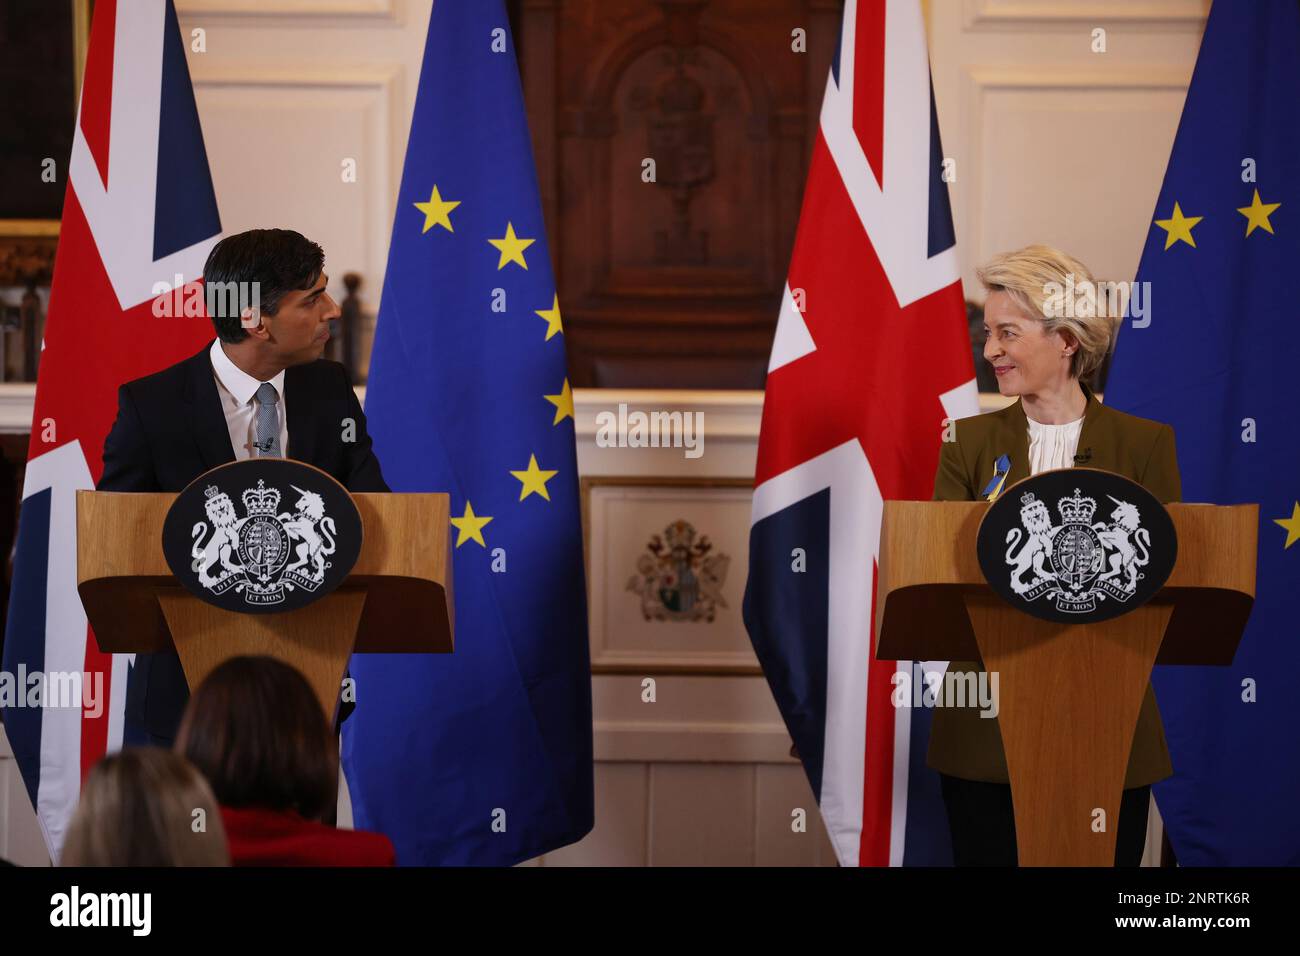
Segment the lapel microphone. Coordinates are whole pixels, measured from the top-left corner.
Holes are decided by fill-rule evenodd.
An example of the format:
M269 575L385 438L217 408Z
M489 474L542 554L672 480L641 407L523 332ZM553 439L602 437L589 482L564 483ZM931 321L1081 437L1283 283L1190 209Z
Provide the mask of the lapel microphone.
M1074 460L1076 464L1081 464L1091 460L1091 448L1090 447L1083 449L1083 452L1075 455Z

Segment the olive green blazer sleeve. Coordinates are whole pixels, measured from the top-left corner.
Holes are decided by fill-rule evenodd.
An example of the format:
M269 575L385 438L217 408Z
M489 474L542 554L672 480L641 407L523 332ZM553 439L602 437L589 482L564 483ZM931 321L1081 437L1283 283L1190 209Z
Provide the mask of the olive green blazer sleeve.
M954 426L954 439L950 441L942 441L939 464L937 469L932 500L937 501L967 501L976 500L976 496L970 486L968 469L962 455L960 442L956 439Z
M1138 481L1163 504L1181 501L1181 483L1176 452L1174 431L1172 426L1165 424L1158 430L1144 469Z

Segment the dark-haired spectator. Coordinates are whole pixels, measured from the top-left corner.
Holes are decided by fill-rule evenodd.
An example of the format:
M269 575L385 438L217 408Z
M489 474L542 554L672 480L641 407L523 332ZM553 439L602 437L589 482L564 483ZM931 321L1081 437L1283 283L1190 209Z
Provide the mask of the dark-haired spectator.
M180 755L157 748L128 748L99 760L87 777L59 859L62 866L226 866L230 865L226 836L215 796L201 774Z
M207 777L220 804L234 865L279 866L393 866L396 855L391 840L380 834L338 829L321 822L337 800L337 750L321 705L306 679L293 668L271 657L234 657L215 668L192 695L180 725L175 747Z

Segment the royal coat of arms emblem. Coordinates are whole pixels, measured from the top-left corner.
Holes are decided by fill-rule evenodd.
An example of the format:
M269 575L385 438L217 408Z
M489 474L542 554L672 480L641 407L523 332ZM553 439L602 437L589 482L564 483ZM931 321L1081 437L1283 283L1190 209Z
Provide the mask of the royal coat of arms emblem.
M1135 504L1108 496L1115 506L1106 522L1092 522L1098 503L1075 488L1073 495L1059 500L1057 506L1062 524L1054 526L1047 506L1029 491L1021 495L1021 520L1025 534L1018 527L1008 531L1006 561L1011 568L1010 587L1028 602L1047 594L1061 612L1077 613L1095 610L1096 602L1103 594L1123 604L1132 597L1143 574L1141 569L1150 563L1150 531L1141 527L1140 514ZM1026 582L1025 575L1031 571L1033 576Z
M247 515L239 519L229 496L214 484L205 488L207 522L201 520L193 525L192 569L198 573L200 583L218 595L232 589L245 591L244 598L250 604L281 604L286 589L302 588L310 594L322 584L329 565L328 556L335 552L335 522L324 513L324 502L319 494L291 485L298 496L292 512L278 512L282 493L259 479L256 488L245 489L241 497Z
M164 550L173 569L190 590L215 604L235 610L262 611L284 610L299 606L332 589L350 569L359 551L360 518L345 490L334 481L323 482L315 469L290 460L252 460L216 468L178 496L164 527ZM247 475L239 497L244 515L224 487L233 487L237 468ZM177 570L181 549L179 534L188 523L188 537L185 549L189 575ZM195 511L201 484L202 516L187 523L183 517L185 510ZM304 484L278 479L281 469L288 468Z
M1168 514L1149 492L1125 478L1095 469L1064 469L1028 479L1018 485L1018 524L1011 524L1011 495L1005 495L992 505L980 530L980 561L992 586L1028 612L1054 620L1097 620L1115 616L1146 601L1167 579L1176 555L1176 538ZM1069 494L1050 494L1048 490L1073 476L1074 480ZM1083 486L1101 483L1096 495L1084 493ZM1143 526L1144 513L1157 519L1152 527ZM1099 500L1110 501L1099 517ZM994 535L1000 535L1001 546L994 544Z

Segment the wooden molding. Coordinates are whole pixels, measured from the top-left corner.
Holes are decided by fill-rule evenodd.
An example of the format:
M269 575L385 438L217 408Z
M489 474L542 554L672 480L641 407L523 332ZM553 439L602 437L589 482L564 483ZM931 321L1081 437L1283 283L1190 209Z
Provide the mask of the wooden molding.
M1208 14L1209 0L966 0L963 12L965 29L981 31L1005 31L1038 28L1060 29L1070 27L1114 26L1152 28L1163 30L1202 30Z
M395 0L175 0L178 17L218 17L223 18L246 17L260 20L273 17L282 17L300 20L314 21L330 18L397 20L398 16Z

